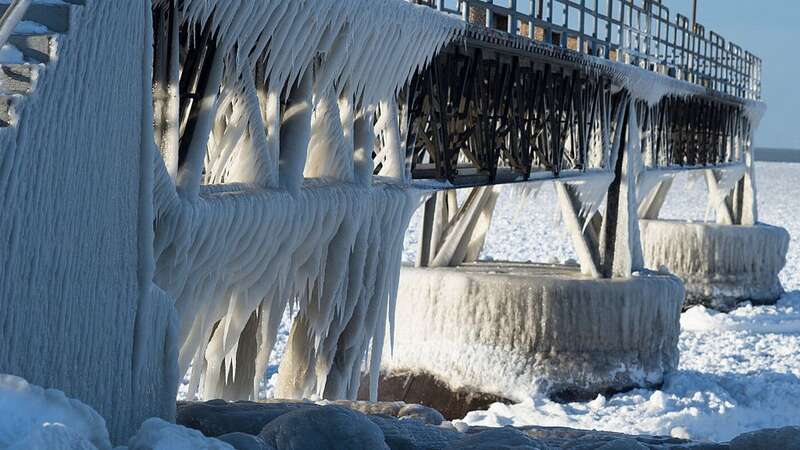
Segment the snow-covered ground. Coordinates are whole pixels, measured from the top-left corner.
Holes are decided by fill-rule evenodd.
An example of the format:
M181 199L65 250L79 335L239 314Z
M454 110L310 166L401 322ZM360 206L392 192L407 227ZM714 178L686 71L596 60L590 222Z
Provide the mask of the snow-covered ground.
M537 425L595 429L638 434L672 435L700 440L726 441L743 432L761 428L800 424L800 291L800 274L800 218L795 214L800 208L800 187L795 178L800 172L799 164L760 163L757 170L761 221L787 228L793 239L786 268L782 274L784 285L789 292L776 307L744 307L727 316L697 307L682 316L681 361L679 370L670 376L661 390L637 390L607 398L599 397L591 402L559 404L540 397L512 406L496 404L487 411L473 411L462 421L470 425ZM571 244L559 221L556 197L551 185L545 184L534 198L509 191L502 193L483 257L500 260L552 262L576 259ZM677 179L662 216L675 219L704 219L706 212L705 182L700 178L683 175ZM406 236L404 259L414 261L419 214L414 219ZM269 370L274 375L289 330L291 317L287 313ZM264 386L264 394L270 396L275 377Z
M776 307L744 307L729 315L719 314L701 307L692 309L682 316L681 359L679 370L670 376L661 390L639 390L583 403L559 404L539 397L514 406L494 405L487 411L471 412L463 421L471 425L537 425L597 429L637 434L671 435L701 440L726 441L743 432L761 428L800 424L800 337L800 292L790 292L800 289L800 219L796 212L800 207L800 187L795 181L800 165L764 163L757 168L761 221L786 227L793 239L782 280L788 293ZM501 197L495 222L488 238L485 256L497 259L545 261L575 258L567 236L557 224L558 218L555 194L550 186L544 186L536 199L519 201L505 194ZM702 179L680 176L662 215L666 218L683 219L704 219L706 211L705 184ZM414 249L406 247L406 258L412 258Z

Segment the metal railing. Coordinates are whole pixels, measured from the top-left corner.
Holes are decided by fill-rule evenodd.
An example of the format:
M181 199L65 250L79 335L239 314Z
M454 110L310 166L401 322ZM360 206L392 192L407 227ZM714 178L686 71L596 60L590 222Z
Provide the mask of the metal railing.
M658 0L411 0L461 17L468 22L582 53L633 65L705 87L714 91L744 99L761 100L761 59L712 31L707 33L704 27L679 14L672 17L668 8Z

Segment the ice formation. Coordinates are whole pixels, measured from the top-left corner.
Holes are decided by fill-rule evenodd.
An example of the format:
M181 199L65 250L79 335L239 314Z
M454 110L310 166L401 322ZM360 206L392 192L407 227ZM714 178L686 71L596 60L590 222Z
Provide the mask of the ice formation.
M729 310L744 300L763 301L775 301L784 293L778 276L786 264L786 257L790 241L789 233L783 228L761 224L747 227L680 221L654 220L642 220L641 225L645 259L648 267L655 269L665 267L682 279L686 285L688 304L699 303Z
M624 280L598 280L580 276L576 270L514 263L479 263L456 268L420 269L406 267L402 270L393 348L387 339L383 369L389 373L426 372L445 382L454 390L465 388L473 392L484 392L519 401L536 394L555 394L567 391L585 394L659 383L666 372L675 369L678 363L677 342L680 330L679 319L684 292L680 281L673 276L648 274Z
M42 70L33 92L17 106L17 125L0 130L0 256L0 372L21 376L38 385L58 389L87 403L108 420L112 439L125 439L146 417L174 415L177 371L169 353L173 303L159 294L151 280L141 277L154 262L146 257L153 226L152 197L146 194L152 183L152 138L142 126L152 122L149 74L152 61L145 50L152 37L146 25L151 13L149 2L123 1L95 1L71 8L69 33L50 36L51 50L57 51Z
M238 2L183 1L179 9L183 23L213 28L218 52L210 74L211 86L201 102L203 116L185 162L175 171L174 145L163 145L155 160L155 283L173 299L181 325L176 335L181 373L192 367L189 395L199 392L206 398L256 398L285 308L300 309L280 371L277 395L290 398L316 396L331 398L355 397L370 341L383 342L387 316L392 317L404 230L419 199L404 187L407 181L395 97L415 71L461 31L463 23L434 11L395 0L369 1L278 1L252 0ZM381 357L381 346L373 347L368 364L376 375ZM379 164L381 178L373 183L372 167ZM373 147L379 156L372 162Z
M0 218L0 261L1 371L23 375L37 384L56 387L87 402L108 418L113 441L124 439L148 416L171 418L179 375L193 363L193 388L208 396L252 397L265 367L285 307L299 308L300 318L281 377L286 396L353 396L371 339L384 340L386 318L392 311L405 226L418 200L403 187L406 173L390 161L401 162L393 100L415 71L461 31L463 23L431 9L396 0L304 0L182 1L176 6L182 25L212 28L216 51L193 136L179 140L177 70L171 66L166 82L154 76L153 10L168 4L159 1L89 2L70 11L70 31L59 38L57 51L33 92L16 110L18 125L0 130L0 204L5 212ZM374 183L372 153L377 143L382 177ZM382 347L377 345L369 363L377 368ZM187 149L184 161L178 154L181 146Z

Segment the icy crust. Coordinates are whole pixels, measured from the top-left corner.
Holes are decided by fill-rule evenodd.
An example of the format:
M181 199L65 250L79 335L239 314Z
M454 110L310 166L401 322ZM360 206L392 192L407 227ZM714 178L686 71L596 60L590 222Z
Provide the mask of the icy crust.
M744 99L721 93L690 82L675 78L620 61L615 61L601 57L581 53L550 44L533 40L523 36L510 34L470 23L467 27L466 37L485 41L535 54L563 60L581 65L583 69L595 74L610 77L615 85L627 90L634 99L643 101L652 106L665 97L672 96L684 97L693 96L714 96L733 100L743 105L755 128L766 111L766 104L760 101Z
M574 393L582 395L637 386L651 386L661 382L665 373L677 368L679 321L684 292L679 280L673 276L648 274L625 280L596 280L581 276L577 269L556 268L519 264L482 264L452 269L420 269L403 267L398 298L394 349L387 340L383 368L387 372L413 371L430 373L445 382L454 390L464 388L521 401L534 394Z
M641 228L643 248L647 267L654 269L665 267L685 282L687 293L687 304L702 304L722 309L731 309L739 302L747 300L758 302L775 302L784 293L778 276L785 265L790 239L788 232L783 228L762 224L754 226L735 226L661 220L641 220Z
M138 233L142 224L152 227L152 215L138 206L153 199L141 196L140 189L151 183L152 166L141 164L143 154L152 155L152 132L148 141L141 124L153 121L148 73L152 73L152 59L147 59L146 49L152 36L146 20L153 15L147 2L121 1L94 1L70 8L70 32L58 36L57 54L40 74L34 91L19 106L16 126L0 129L0 291L0 372L21 376L38 385L58 389L92 406L107 420L113 441L128 437L146 417L174 415L175 371L165 357L173 305L155 294L151 281L141 282L140 269L148 264L139 257L139 250L152 244ZM148 318L140 332L136 331L137 318ZM62 433L54 428L47 433Z
M178 5L184 22L193 25L209 25L214 31L221 51L232 56L229 62L242 70L251 68L260 58L268 61L267 73L270 87L280 90L298 80L311 66L318 54L332 56L336 61L330 79L337 80L339 86L347 86L357 98L363 98L365 104L372 104L399 90L406 84L417 69L423 68L437 51L463 32L465 23L428 7L397 0L185 0ZM154 6L163 6L168 0L154 0Z
M355 397L362 364L372 339L383 342L387 315L392 311L405 228L419 200L400 186L389 184L366 186L308 181L295 195L283 190L255 190L244 186L207 189L195 203L181 200L162 173L156 193L157 216L155 248L157 284L173 297L181 325L177 335L181 373L193 366L188 396L199 392L203 398L256 398L286 306L300 309L280 369L277 395L286 398L305 398L316 395L331 398ZM379 350L371 355L375 368L380 360Z

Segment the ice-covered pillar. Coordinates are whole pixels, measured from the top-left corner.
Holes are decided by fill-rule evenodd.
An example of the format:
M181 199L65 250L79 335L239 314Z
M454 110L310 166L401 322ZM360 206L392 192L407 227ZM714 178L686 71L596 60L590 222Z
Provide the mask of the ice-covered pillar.
M565 225L569 233L579 260L582 273L595 278L600 278L600 272L598 266L600 257L596 243L592 242L591 235L585 232L580 220L581 204L574 191L567 183L560 182L556 182L555 186Z
M744 153L745 171L743 179L740 181L738 190L741 197L741 203L739 215L739 223L742 225L754 225L758 223L758 212L755 167L755 156L751 137L748 137L745 146Z
M203 171L209 138L217 110L217 102L224 71L224 54L218 50L212 40L206 50L206 57L211 59L210 67L201 76L202 96L196 109L192 111L187 127L188 137L184 138L185 144L182 144L180 149L182 161L178 170L177 181L178 190L186 198L194 201L198 196L203 175Z
M382 152L385 158L380 174L381 175L402 183L406 181L405 156L401 140L398 105L395 97L380 101L380 115L379 122L376 128L380 129L383 140L383 145Z
M304 179L303 174L306 163L307 153L311 135L311 127L313 108L312 102L313 92L312 69L308 68L295 86L291 89L284 114L280 134L279 180L281 186L292 191L298 191Z
M499 193L495 186L473 188L463 205L458 205L455 191L439 192L427 202L425 207L417 263L417 267L451 267L470 262L476 262L483 248Z
M615 145L616 157L611 159L615 177L609 189L601 234L600 248L602 263L600 270L604 277L615 277L628 278L635 271L641 270L644 266L638 220L637 181L642 169L640 132L637 117L635 99L622 99L628 104L623 106L622 120L617 124L617 133Z
M355 119L353 126L354 168L354 177L356 182L363 185L369 185L372 181L374 170L374 165L373 154L376 137L374 127L374 107L366 107L359 112Z

